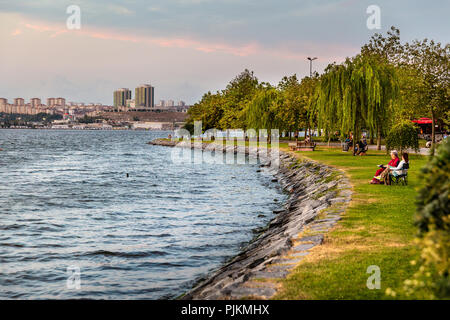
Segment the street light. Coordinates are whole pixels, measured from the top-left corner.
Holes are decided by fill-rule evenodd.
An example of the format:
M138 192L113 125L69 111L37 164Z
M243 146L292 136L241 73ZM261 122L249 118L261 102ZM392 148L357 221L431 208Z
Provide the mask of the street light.
M312 78L312 61L316 60L317 58L318 57L310 58L312 57L307 57L307 58L310 62L310 78Z

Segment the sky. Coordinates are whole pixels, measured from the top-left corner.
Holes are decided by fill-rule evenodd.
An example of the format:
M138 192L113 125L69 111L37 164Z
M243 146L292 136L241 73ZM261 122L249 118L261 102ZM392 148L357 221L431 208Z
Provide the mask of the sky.
M446 44L450 39L450 0L417 1L413 0L206 0L109 0L88 1L84 0L0 0L0 96L8 99L40 97L45 102L48 97L62 97L75 102L112 104L114 89L126 87L133 91L136 86L146 83L155 86L155 102L164 99L182 100L190 104L197 102L205 92L221 90L232 79L246 68L253 71L259 80L276 84L285 75L297 74L301 78L310 74L308 56L318 57L313 64L313 70L320 72L331 62L341 62L347 57L354 56L374 33L385 33L393 25L400 29L402 42L428 38ZM71 4L80 7L81 21L80 29L68 29L66 23L71 14L66 11ZM370 15L366 11L371 4L380 7L380 29L369 29L366 24Z

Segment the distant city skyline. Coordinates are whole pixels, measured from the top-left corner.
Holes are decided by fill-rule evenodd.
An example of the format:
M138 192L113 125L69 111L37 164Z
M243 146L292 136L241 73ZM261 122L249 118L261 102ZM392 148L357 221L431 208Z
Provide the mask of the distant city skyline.
M276 84L284 76L296 73L300 78L309 75L308 56L318 57L313 64L313 70L321 72L329 63L342 61L348 56L354 56L375 32L384 33L393 25L400 29L402 42L426 38L447 44L450 40L447 25L450 2L441 0L427 2L400 0L396 1L380 0L376 2L365 0L246 1L178 0L132 1L94 1L77 0L47 1L18 0L0 2L0 36L2 43L0 54L0 96L11 100L20 96L27 100L37 97L65 97L68 101L97 102L112 106L112 92L125 84L132 89L151 79L157 89L154 100L182 100L191 105L198 101L205 92L221 90L232 79L246 68L254 71L259 80ZM68 15L65 11L69 5L78 5L81 10L81 30L70 30L65 26ZM381 10L381 29L369 30L366 26L367 6L377 4Z

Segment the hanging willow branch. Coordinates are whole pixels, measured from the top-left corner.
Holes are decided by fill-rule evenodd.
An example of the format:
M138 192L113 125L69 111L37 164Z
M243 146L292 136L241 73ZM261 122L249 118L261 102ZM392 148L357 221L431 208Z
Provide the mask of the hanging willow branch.
M355 140L359 137L362 129L367 129L373 132L385 131L384 124L391 113L393 104L398 95L398 88L397 77L394 66L390 65L385 58L375 55L359 55L351 59L347 58L345 62L339 65L335 64L329 65L321 77L312 100L310 117L317 117L319 129L324 129L329 132L333 130L340 130L341 136L353 130Z

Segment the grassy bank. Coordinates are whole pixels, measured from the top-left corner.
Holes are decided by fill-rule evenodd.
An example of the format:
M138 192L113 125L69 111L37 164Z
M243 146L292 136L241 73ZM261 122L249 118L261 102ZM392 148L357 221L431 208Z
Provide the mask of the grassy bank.
M413 241L416 230L413 224L413 217L415 210L416 189L419 185L418 172L426 162L426 156L410 155L409 186L389 186L368 184L369 179L374 175L378 164L387 163L388 158L384 152L370 151L368 155L363 157L355 157L336 148L317 147L315 152L295 152L298 157L304 157L336 167L346 172L353 187L353 194L351 203L340 222L326 237L322 246L318 246L311 250L311 254L307 256L282 283L282 288L275 298L280 299L382 299L387 298L384 293L387 287L396 288L413 274L416 268L409 263L419 255ZM366 273L367 266L378 265L381 271L381 290L369 290L366 285L367 278L371 275Z

